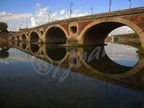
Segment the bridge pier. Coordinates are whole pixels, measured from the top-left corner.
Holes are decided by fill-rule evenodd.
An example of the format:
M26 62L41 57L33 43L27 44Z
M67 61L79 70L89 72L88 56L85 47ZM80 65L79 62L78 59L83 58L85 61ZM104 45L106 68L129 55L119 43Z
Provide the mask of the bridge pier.
M78 40L75 38L69 38L68 40L67 38L66 45L74 46L72 45L78 45L79 40Z
M143 32L139 34L140 38L141 45L144 49L144 30Z

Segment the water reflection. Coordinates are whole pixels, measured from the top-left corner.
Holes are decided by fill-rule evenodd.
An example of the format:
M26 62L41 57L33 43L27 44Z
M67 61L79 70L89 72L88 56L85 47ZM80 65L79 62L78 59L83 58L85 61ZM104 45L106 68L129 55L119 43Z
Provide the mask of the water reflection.
M23 43L22 45L22 49L26 49L26 43Z
M137 48L132 47L127 45L121 44L112 43L108 43L108 46L105 47L105 49L107 53L107 54L109 57L111 59L117 63L122 65L129 66L135 66L137 62L139 59L138 55L136 54ZM110 51L109 49L110 46Z
M7 51L10 55L4 60L13 60L13 62L6 65L1 63L0 67L2 70L0 73L0 93L0 103L5 107L13 107L30 108L34 107L45 108L83 108L109 108L107 107L114 108L130 108L132 107L137 108L141 107L143 102L144 82L143 74L144 66L144 58L136 55L138 54L132 55L135 59L127 57L127 60L134 61L134 65L126 65L122 63L118 63L114 60L116 56L110 56L110 53L114 54L112 49L106 49L106 47L111 46L113 48L111 45L104 46L86 47L79 47L75 48L69 47L59 47L58 45L44 44L28 44L20 43L18 44L13 44L14 49L13 47ZM121 53L115 53L121 61L119 54ZM15 59L13 54L17 54Z
M64 47L59 47L59 45L55 44L56 45L50 44L44 46L47 48L45 50L46 54L51 60L55 61L59 61L63 59L65 57L66 53L66 48Z
M139 68L143 68L143 58L139 59L135 51L137 49L135 48L129 47L128 50L123 46L122 46L117 49L119 50L114 52L114 50L115 43L112 47L111 43L106 46L83 47L71 48L73 47L62 47L58 45L52 44L45 44L41 45L35 44L27 44L26 48L27 50L20 48L24 45L22 43L21 46L13 46L25 52L27 52L33 56L31 62L32 60L32 65L35 70L38 74L44 75L51 74L53 79L54 78L55 78L59 72L60 67L65 69L61 72L61 76L59 76L59 80L60 82L66 79L69 75L71 71L74 71L88 76L90 77L94 77L91 75L99 76L103 77L116 79L119 78L123 78L131 76L139 72ZM117 60L123 61L127 63L123 64L123 62L117 62ZM115 60L116 56L118 58ZM126 52L127 53L129 54L127 56ZM121 50L124 49L124 51ZM107 54L108 51L108 56ZM132 61L132 66L131 64Z
M33 53L37 53L39 50L40 49L38 44L30 44L30 51ZM22 45L24 46L23 43Z
M108 57L107 53L105 51L104 47L98 47L94 48L96 47L92 47L87 49L85 48L83 48L83 50L85 53L86 51L88 56L85 61L88 66L89 64L89 68L93 68L94 71L94 69L104 73L113 74L119 74L124 73L132 69L134 67L121 66L123 65L118 64L114 61Z

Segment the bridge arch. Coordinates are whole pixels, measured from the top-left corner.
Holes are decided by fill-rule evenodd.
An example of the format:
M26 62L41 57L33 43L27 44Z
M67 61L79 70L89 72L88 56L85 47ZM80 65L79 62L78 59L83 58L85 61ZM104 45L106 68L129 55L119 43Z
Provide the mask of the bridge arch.
M40 34L36 31L31 31L29 37L31 39L28 39L32 42L39 42L40 36Z
M55 25L48 27L45 32L44 35L44 42L53 43L66 43L66 41L68 37L67 31L61 26L59 25Z
M142 45L143 47L144 45L142 41L142 32L141 34L142 29L137 25L133 22L123 18L117 17L119 18L113 17L114 18L109 17L111 18L104 18L100 20L95 21L87 25L82 31L80 35L80 39L79 43L82 44L104 44L104 41L108 34L113 30L119 27L123 26L127 26L129 27L138 34Z
M13 40L15 41L17 37L16 36L18 35L13 35Z
M18 34L16 37L17 42L18 41L20 41L20 36Z
M26 41L27 37L26 34L22 34L22 41Z

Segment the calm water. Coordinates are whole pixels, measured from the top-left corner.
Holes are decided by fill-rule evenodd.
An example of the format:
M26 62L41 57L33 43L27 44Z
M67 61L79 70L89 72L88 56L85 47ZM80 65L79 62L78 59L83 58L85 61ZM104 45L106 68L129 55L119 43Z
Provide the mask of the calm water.
M144 108L144 57L140 56L136 53L137 49L133 47L120 44L109 43L105 46L83 47L60 47L57 45L44 44L42 45L34 44L30 44L14 43L7 49L0 49L0 108Z

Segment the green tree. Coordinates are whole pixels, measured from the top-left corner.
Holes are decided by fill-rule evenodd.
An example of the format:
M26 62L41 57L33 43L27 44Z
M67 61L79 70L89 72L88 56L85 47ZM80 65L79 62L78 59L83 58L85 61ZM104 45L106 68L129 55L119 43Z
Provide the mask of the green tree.
M8 27L8 25L6 23L2 22L0 22L0 32L3 33L8 33L7 29Z

